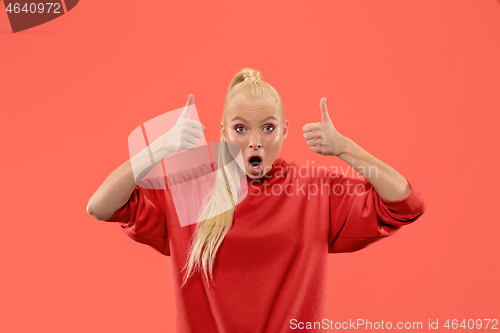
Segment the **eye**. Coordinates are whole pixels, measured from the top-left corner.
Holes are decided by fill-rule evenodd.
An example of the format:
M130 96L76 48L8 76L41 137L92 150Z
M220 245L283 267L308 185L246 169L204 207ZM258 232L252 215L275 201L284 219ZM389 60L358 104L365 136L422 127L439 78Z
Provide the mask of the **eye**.
M242 133L244 129L245 128L241 126L237 126L234 128L238 133ZM241 131L238 129L243 129Z
M272 125L268 125L264 126L264 129L270 129L265 131L267 132L271 132L276 128Z

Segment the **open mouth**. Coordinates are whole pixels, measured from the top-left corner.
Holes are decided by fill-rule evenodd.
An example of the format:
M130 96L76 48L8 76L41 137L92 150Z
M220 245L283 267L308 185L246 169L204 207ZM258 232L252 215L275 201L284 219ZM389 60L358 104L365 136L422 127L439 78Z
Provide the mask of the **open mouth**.
M256 155L252 156L248 159L248 161L249 169L251 173L256 175L260 174L263 168L262 158L260 156Z

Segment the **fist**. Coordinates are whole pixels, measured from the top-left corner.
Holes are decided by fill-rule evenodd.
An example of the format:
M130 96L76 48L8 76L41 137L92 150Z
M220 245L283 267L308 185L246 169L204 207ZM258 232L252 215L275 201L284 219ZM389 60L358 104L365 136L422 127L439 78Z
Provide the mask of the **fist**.
M303 137L306 139L308 144L313 152L323 155L339 156L345 152L346 152L347 139L336 130L329 116L326 104L326 97L323 97L320 102L321 121L316 123L308 123L304 125L302 129L304 132Z
M166 133L162 137L162 147L168 152L178 152L187 149L192 150L196 148L196 146L204 136L205 126L199 122L190 118L191 109L194 102L194 95L189 94L188 100L182 113L173 127Z

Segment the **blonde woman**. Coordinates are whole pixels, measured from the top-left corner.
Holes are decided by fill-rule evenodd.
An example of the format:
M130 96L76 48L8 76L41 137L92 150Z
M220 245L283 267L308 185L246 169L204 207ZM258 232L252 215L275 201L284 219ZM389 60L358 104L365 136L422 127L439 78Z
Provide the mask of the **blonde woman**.
M324 97L320 102L321 122L303 125L305 143L315 153L339 157L363 175L364 179L347 177L324 169L306 168L286 161L278 155L288 134L288 125L280 96L256 69L245 68L235 75L229 85L223 110L218 165L225 165L229 155L226 143L236 144L241 150L245 166L217 169L216 181L199 212L201 222L180 227L170 190L149 189L137 186L130 160L113 171L89 200L87 211L99 220L118 222L126 234L136 241L149 245L172 259L176 292L178 332L295 332L304 329L310 331L331 328L324 322L327 258L328 253L357 251L382 238L392 235L402 226L415 221L425 212L424 199L402 175L364 150L353 141L337 131L330 118ZM194 148L203 136L204 126L197 121L181 116L173 128L153 142L149 147L157 163L174 152ZM146 174L154 167L148 157L134 163L143 166L140 174ZM246 178L248 194L240 203L241 175ZM227 199L231 199L230 210L219 210ZM194 97L189 95L186 107L194 103Z

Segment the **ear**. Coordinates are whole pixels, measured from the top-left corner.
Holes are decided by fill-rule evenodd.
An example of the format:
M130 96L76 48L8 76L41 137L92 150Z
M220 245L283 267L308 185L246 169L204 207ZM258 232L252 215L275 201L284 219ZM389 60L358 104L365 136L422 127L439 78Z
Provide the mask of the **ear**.
M286 139L288 132L288 120L285 120L285 124L283 130L283 139Z
M224 128L222 121L220 124L221 128L221 135L223 139L223 141L226 141L226 132Z

